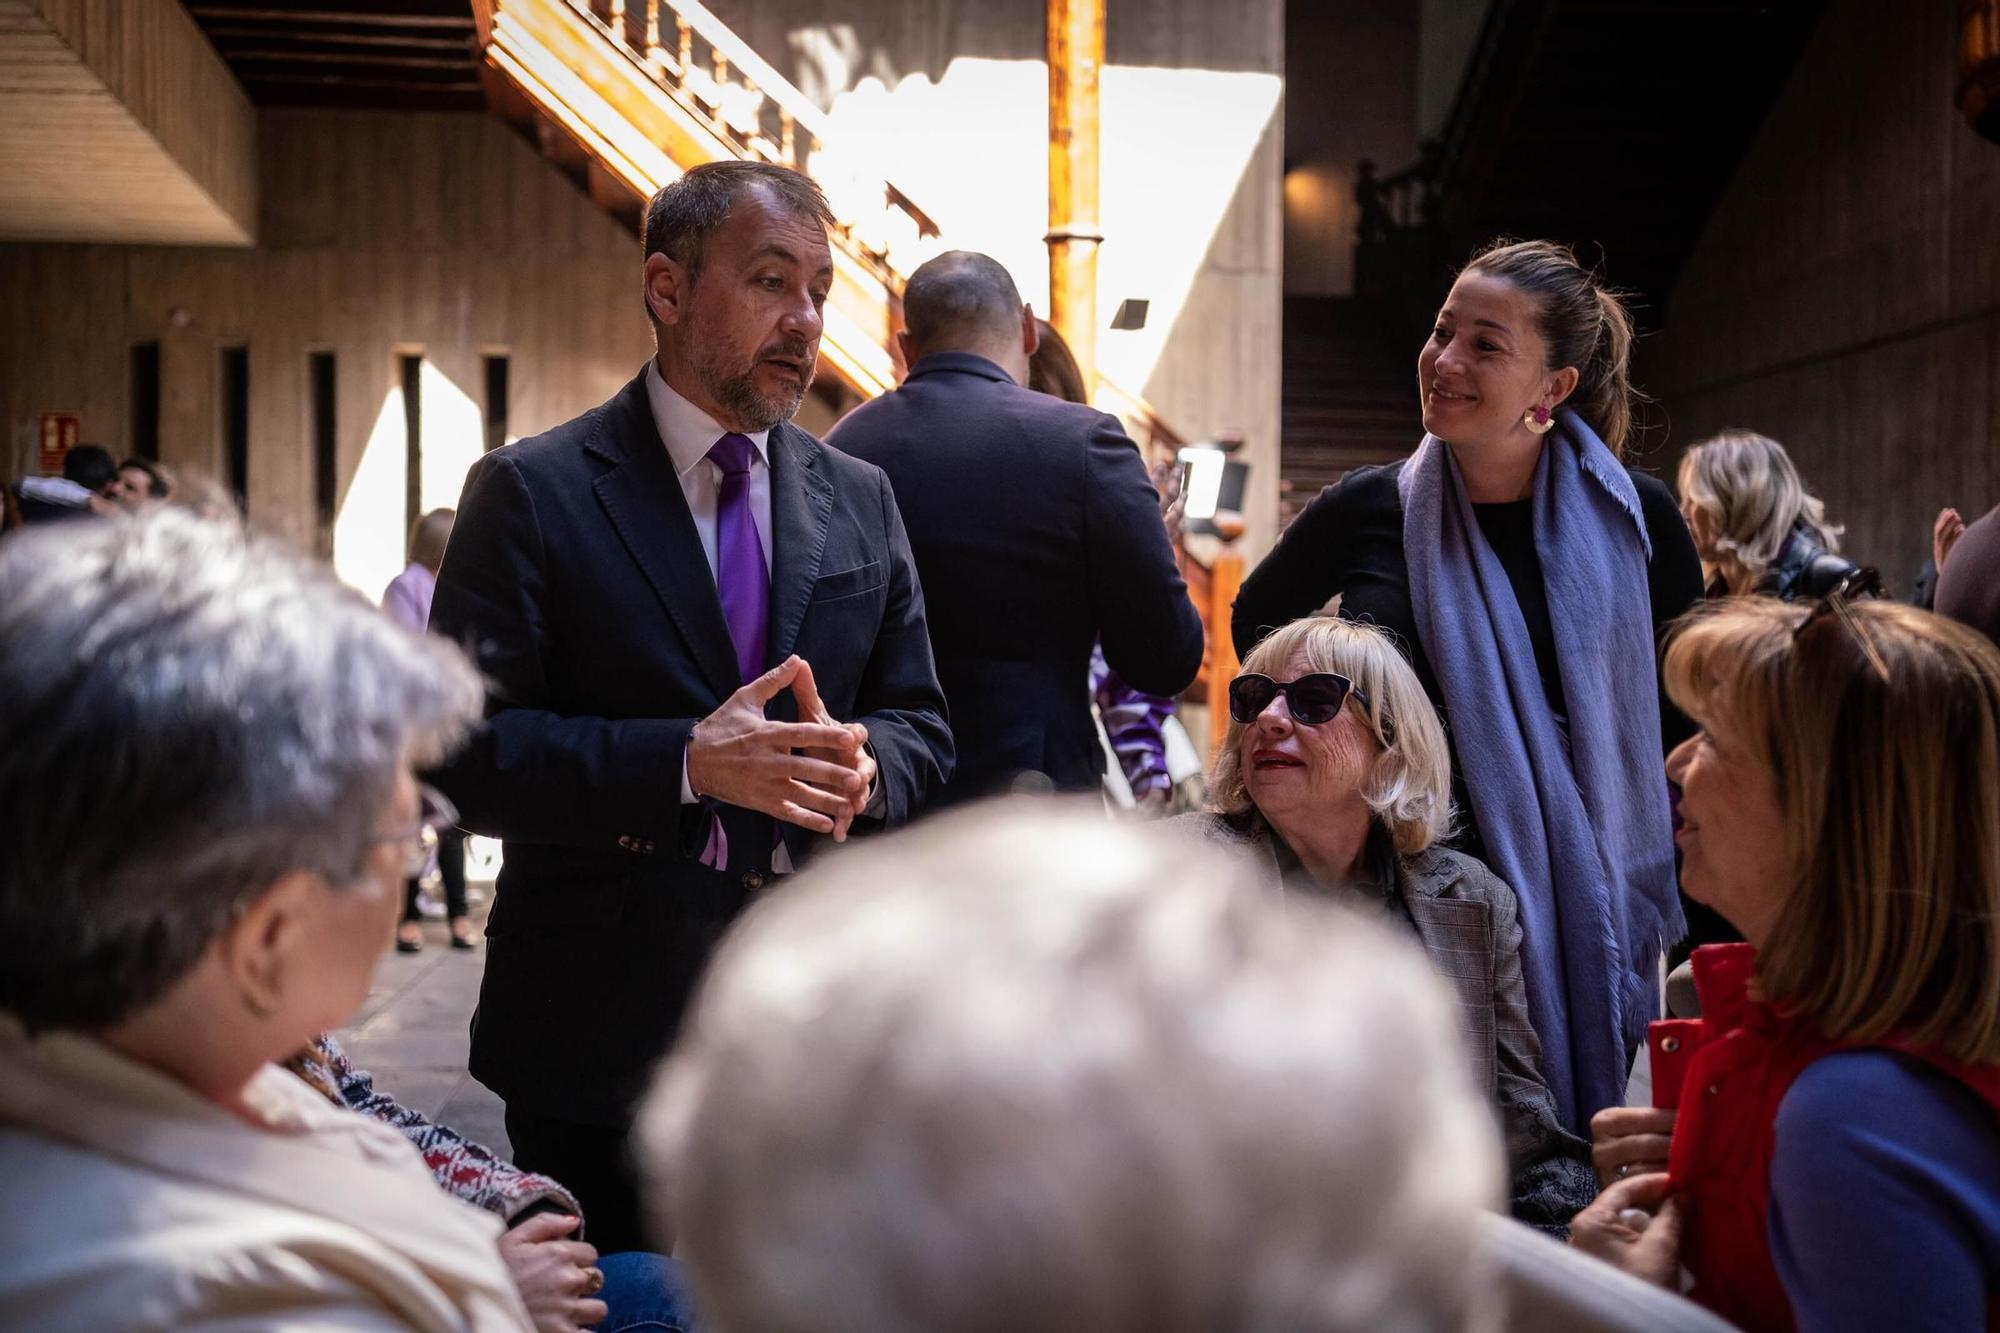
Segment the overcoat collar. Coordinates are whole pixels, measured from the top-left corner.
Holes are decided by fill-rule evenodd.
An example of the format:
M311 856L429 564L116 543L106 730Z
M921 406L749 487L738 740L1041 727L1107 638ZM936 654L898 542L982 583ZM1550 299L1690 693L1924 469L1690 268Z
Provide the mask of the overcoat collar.
M906 380L921 378L936 373L962 373L1011 384L1015 382L1001 366L985 357L965 352L938 352L921 357L908 373Z

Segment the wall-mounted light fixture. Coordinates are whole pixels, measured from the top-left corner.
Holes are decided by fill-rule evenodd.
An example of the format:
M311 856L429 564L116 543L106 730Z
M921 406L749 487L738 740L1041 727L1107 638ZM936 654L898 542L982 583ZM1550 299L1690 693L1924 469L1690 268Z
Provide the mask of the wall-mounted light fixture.
M1231 541L1243 531L1242 509L1249 466L1228 456L1243 445L1240 436L1183 447L1177 457L1184 468L1183 495L1184 528L1187 532L1211 535Z

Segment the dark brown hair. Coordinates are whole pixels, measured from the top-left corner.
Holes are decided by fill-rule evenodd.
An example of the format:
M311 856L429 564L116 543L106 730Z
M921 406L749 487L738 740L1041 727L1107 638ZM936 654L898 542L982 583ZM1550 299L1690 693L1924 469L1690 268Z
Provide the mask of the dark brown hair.
M726 220L735 197L745 189L760 185L770 190L781 207L798 217L814 219L828 228L835 223L834 215L817 182L799 172L769 163L733 160L700 164L656 192L646 210L642 255L664 254L684 267L691 286L702 270L704 238Z
M441 508L425 513L413 524L409 542L409 560L436 572L440 568L455 521L455 509Z
M1574 367L1580 375L1569 403L1593 428L1616 457L1623 458L1632 429L1634 402L1644 398L1631 384L1629 364L1633 335L1632 319L1621 296L1601 284L1596 274L1581 265L1569 247L1550 241L1510 241L1503 239L1493 241L1472 256L1465 270L1505 279L1537 302L1537 328L1549 346L1549 369Z
M129 469L141 471L148 479L148 493L151 498L162 499L168 498L172 490L171 476L164 467L151 460L133 456L125 459L118 464L117 471Z
M1079 368L1063 336L1047 321L1037 318L1036 323L1039 339L1037 348L1030 359L1028 388L1075 403L1087 404L1089 400Z

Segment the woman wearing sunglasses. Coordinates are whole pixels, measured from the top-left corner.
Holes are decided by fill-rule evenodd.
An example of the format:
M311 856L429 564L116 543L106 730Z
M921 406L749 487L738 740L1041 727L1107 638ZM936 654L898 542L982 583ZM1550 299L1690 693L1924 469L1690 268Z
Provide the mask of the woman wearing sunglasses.
M1644 1135L1599 1144L1617 1166L1602 1197L1575 1220L1575 1244L1666 1286L1691 1272L1693 1298L1747 1330L1990 1329L2000 1281L2000 650L1966 627L1908 606L1836 595L1816 606L1739 598L1693 618L1666 654L1666 686L1703 729L1673 753L1668 770L1684 788L1678 832L1686 888L1737 925L1747 942L1697 949L1693 960L1703 1019L1660 1025L1653 1079L1670 1148ZM1669 1083L1667 1054L1686 1065Z
M1675 880L1669 792L1658 763L1686 722L1662 709L1656 662L1657 631L1702 598L1700 563L1671 493L1657 479L1630 471L1622 460L1632 414L1630 319L1620 301L1565 248L1545 241L1491 245L1459 274L1417 359L1424 437L1411 457L1386 467L1356 469L1312 501L1241 588L1231 626L1239 655L1272 629L1341 597L1340 614L1392 630L1448 726L1466 825L1455 845L1490 865L1519 897L1529 1010L1544 1051L1543 1071L1564 1124L1581 1135L1598 1109L1622 1103L1632 1058L1657 1007L1657 958L1686 932Z
M1557 1231L1596 1193L1586 1145L1561 1127L1539 1068L1539 1048L1524 998L1516 901L1508 887L1477 861L1437 845L1451 824L1449 757L1440 722L1409 665L1380 631L1331 617L1314 617L1287 625L1254 649L1230 689L1231 723L1211 781L1217 813L1183 816L1186 825L1214 840L1243 848L1262 865L1270 883L1343 901L1413 934L1454 992L1478 1082L1497 1101L1510 1157L1512 1210L1521 1220Z

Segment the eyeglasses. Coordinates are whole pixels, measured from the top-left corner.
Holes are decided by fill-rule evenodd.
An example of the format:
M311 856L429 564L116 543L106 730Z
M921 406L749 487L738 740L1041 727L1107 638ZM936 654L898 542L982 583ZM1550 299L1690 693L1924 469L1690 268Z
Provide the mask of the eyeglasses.
M402 854L401 871L406 878L416 878L423 875L439 845L442 830L456 826L459 818L457 810L443 794L427 784L419 784L420 814L416 827L375 837L372 841L377 844L397 844Z
M1850 603L1858 598L1883 596L1883 589L1878 570L1872 567L1859 567L1848 572L1814 607L1796 628L1793 636L1795 645L1809 628L1830 616L1846 627L1881 680L1886 683L1890 678L1888 668L1866 628L1853 614Z
M1235 678L1228 687L1230 715L1237 723L1252 724L1281 693L1285 698L1293 721L1307 725L1321 725L1335 718L1350 695L1366 710L1368 699L1346 676L1321 672L1309 674L1288 682L1279 682L1259 673L1246 673Z

